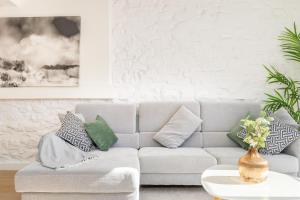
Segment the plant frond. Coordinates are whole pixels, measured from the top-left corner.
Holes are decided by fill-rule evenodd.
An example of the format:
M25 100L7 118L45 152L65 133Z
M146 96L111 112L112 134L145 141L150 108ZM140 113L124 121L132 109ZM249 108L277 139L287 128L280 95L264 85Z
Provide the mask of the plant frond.
M269 67L264 66L268 73L267 78L267 83L272 84L276 84L279 86L275 89L274 90L274 94L270 94L266 93L265 95L267 96L266 100L264 100L264 106L263 110L267 112L275 112L282 107L285 108L292 117L297 123L300 123L300 110L299 106L300 102L300 88L299 81L295 81L291 78L286 76L278 71L273 66Z
M281 45L280 45L285 56L290 60L300 62L300 33L298 33L296 26L296 25L294 22L293 30L289 29L290 28L285 27L285 31L280 35L278 39L281 41Z

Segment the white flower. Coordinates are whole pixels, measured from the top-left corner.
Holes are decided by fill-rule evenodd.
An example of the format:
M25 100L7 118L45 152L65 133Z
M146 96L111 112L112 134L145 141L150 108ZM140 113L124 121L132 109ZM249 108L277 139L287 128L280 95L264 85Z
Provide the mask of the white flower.
M257 122L263 124L269 125L270 123L267 119L260 117L261 118L257 118Z
M252 139L249 140L249 145L252 147L256 147L257 145L257 141L255 141Z

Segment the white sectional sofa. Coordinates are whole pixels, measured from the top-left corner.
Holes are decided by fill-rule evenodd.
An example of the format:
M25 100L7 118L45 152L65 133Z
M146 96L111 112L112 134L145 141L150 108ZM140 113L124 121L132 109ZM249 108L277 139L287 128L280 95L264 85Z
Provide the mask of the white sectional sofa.
M170 118L178 109L181 105L185 106L196 115L200 117L200 104L197 102L148 102L139 104L138 118L140 142L139 156L141 171L141 184L148 185L201 185L200 178L203 171L209 167L217 164L217 160L202 148L202 141L201 126L199 126L197 131L179 148L175 149L170 149L163 147L158 143L152 139L154 135Z
M18 172L15 179L16 191L22 193L22 200L93 200L97 199L114 200L139 200L139 185L201 185L200 176L205 169L211 166L219 164L230 164L237 165L238 158L246 153L226 136L229 130L242 118L249 112L257 116L261 108L258 103L243 101L212 101L200 102L193 101L189 102L149 102L137 104L117 104L111 103L78 105L75 111L83 114L87 121L94 120L97 114L101 115L108 123L119 138L118 142L107 152L103 152L100 159L90 161L82 165L72 168L60 170L53 170L43 167L37 162L31 164ZM182 104L203 120L202 125L197 130L180 148L174 149L165 148L151 138L162 127ZM291 145L281 155L267 156L271 170L293 175L299 175L300 155L300 140Z

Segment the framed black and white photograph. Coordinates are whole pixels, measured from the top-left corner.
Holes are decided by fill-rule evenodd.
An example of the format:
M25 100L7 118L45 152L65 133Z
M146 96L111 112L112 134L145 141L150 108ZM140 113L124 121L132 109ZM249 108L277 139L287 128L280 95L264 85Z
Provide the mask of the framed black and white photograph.
M79 85L80 51L80 30L81 20L79 16L70 16L66 17L10 17L0 18L0 87L42 87L59 86L66 87Z

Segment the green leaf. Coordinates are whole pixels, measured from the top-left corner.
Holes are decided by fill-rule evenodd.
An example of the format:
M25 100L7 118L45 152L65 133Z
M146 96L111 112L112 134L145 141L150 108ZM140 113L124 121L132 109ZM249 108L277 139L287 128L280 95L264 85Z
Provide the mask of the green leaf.
M274 89L274 94L269 94L267 93L265 94L267 98L264 101L265 104L263 110L267 111L275 112L282 107L285 108L295 121L299 124L300 122L300 106L299 108L300 100L300 88L299 81L295 81L291 78L281 73L272 66L269 68L265 66L264 67L268 73L267 78L267 83L277 85L277 88Z
M285 57L287 57L287 59L295 61L300 62L300 33L298 33L295 22L292 30L286 27L285 29L279 37L278 39L281 41L281 47Z

